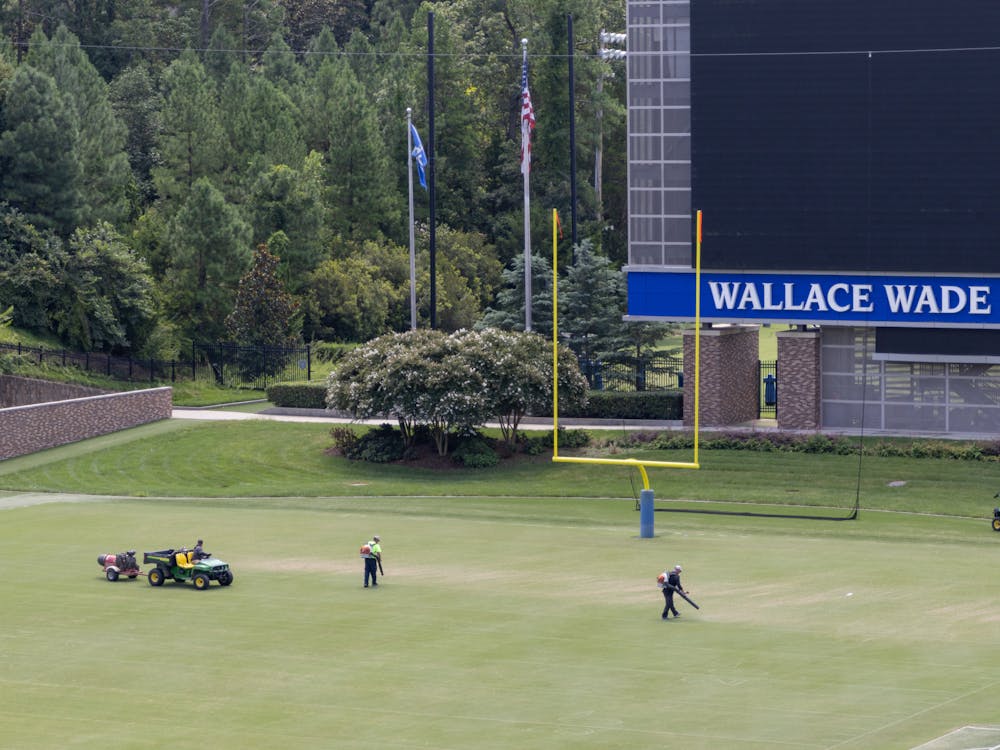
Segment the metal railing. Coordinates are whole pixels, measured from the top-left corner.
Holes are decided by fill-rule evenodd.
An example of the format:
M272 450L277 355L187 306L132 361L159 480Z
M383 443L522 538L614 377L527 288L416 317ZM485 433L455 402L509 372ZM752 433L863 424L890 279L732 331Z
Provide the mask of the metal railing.
M189 360L163 360L114 355L94 352L86 353L25 346L21 344L0 343L0 351L30 358L36 363L76 367L86 372L100 374L120 381L159 383L198 379L210 372L218 384L228 387L246 389L263 389L275 382L311 380L311 350L309 346L293 348L239 346L226 344L198 344L193 346Z
M659 355L644 357L617 354L593 360L579 359L581 371L592 390L625 391L663 390L683 388L683 367L681 358Z

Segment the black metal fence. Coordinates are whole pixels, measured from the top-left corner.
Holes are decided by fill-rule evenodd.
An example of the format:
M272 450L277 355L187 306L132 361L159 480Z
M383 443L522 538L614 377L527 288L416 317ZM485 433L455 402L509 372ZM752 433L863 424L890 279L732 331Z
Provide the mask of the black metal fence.
M777 361L762 361L758 361L758 384L759 418L776 418L778 397L777 386Z
M244 389L263 389L275 382L311 380L311 350L309 346L294 348L260 347L245 347L223 344L193 345L190 360L161 360L116 356L104 353L85 353L25 346L21 344L0 343L0 353L6 352L30 358L37 363L76 367L87 372L96 373L121 381L158 383L197 379L211 373L218 384L228 387Z
M592 390L621 391L636 391L677 389L683 387L683 367L681 358L659 355L637 357L619 354L593 360L580 359L580 367Z
M294 348L241 346L230 344L212 344L208 345L197 345L196 349L209 364L218 383L228 387L245 388L262 390L276 382L311 380L311 350L309 346Z

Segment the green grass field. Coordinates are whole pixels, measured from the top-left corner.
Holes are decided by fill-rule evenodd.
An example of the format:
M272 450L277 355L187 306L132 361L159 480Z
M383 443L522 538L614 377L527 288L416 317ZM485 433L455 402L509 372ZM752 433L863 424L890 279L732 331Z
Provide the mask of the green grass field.
M641 539L629 478L614 468L528 462L506 471L438 473L354 465L324 454L326 431L313 425L168 423L0 463L0 597L4 613L0 659L0 748L257 748L700 748L836 750L912 748L949 736L927 748L958 750L1000 743L951 733L964 726L997 725L1000 538L986 522L997 465L870 459L863 466L861 519L848 522L666 512L681 506L780 513L788 507L748 503L800 501L818 515L843 516L852 501L858 463L847 457L707 454L702 471L650 472L658 499L655 538ZM107 583L96 561L97 554L192 544L197 537L234 568L236 583L202 592L172 582L154 590L142 579ZM698 611L680 602L682 618L663 622L655 575L678 561ZM363 589L358 546L375 532L382 535L386 574L378 590ZM880 486L900 476L909 480L896 497Z

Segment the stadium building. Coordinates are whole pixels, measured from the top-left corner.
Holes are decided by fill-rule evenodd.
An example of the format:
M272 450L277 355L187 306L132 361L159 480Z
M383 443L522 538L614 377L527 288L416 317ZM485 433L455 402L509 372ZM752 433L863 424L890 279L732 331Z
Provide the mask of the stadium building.
M703 211L701 254L701 424L718 426L755 420L759 411L758 326L792 324L778 335L777 422L780 428L1000 435L1000 99L995 82L1000 66L1000 3L966 0L627 0L629 204L629 319L694 322L696 250L694 211ZM685 333L685 421L693 420L693 330Z

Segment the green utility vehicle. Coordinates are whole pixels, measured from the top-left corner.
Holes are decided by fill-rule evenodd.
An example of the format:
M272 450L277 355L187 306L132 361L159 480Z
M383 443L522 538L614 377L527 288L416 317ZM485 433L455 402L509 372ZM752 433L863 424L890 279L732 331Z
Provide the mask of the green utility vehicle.
M228 564L208 554L198 559L194 552L182 548L164 550L144 553L144 564L154 564L147 574L150 586L161 586L166 579L172 579L179 583L192 581L196 589L203 590L207 589L213 580L218 581L221 586L229 586L234 578Z

